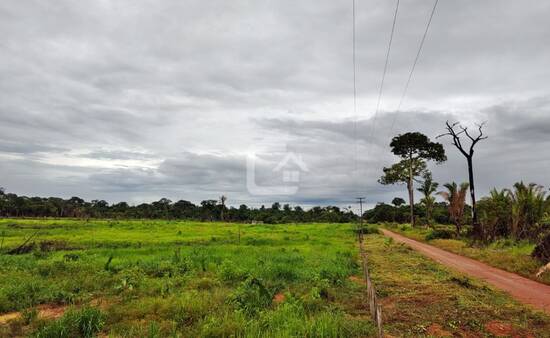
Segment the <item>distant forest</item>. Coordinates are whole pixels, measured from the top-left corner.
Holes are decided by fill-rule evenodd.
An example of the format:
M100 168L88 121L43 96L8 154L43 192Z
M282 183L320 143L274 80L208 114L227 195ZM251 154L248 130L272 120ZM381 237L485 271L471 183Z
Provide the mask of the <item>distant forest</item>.
M125 202L110 204L103 200L93 200L89 202L77 197L66 199L51 197L46 198L21 196L0 189L0 217L44 217L97 218L162 219L180 219L204 221L251 222L278 223L305 222L326 222L343 223L356 221L359 217L347 208L342 209L336 206L314 207L306 210L299 206L292 207L288 204L274 203L269 207L252 208L243 204L238 207L227 207L225 203L227 199L223 196L218 200L204 200L198 205L185 200L174 202L166 198L150 203L144 203L132 206Z

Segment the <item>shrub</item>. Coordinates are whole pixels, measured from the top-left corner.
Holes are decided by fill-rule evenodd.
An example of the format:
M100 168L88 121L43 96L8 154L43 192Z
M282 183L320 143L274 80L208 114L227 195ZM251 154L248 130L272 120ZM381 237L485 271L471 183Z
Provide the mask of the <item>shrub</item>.
M249 315L255 315L261 310L266 308L271 305L272 299L272 295L259 279L254 277L250 277L239 286L230 297L230 302L232 303Z
M455 232L451 230L445 229L434 229L429 232L424 238L428 241L436 239L450 239L454 238L455 234Z

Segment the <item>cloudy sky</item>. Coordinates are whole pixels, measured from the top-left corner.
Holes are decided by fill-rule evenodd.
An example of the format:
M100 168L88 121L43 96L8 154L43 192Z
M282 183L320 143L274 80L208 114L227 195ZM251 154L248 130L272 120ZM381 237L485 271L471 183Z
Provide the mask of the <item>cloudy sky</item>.
M258 204L279 201L305 205L322 204L349 205L357 195L367 196L369 205L403 195L403 186L387 187L377 184L382 168L395 161L387 148L392 135L418 130L433 138L443 131L445 120L461 121L468 126L486 120L489 139L480 144L476 153L476 178L481 194L494 187L507 187L520 179L550 186L550 1L440 0L423 50L401 111L396 109L433 3L427 0L402 0L379 114L374 114L395 2L384 0L357 1L357 114L353 110L353 97L351 1L316 0L292 1L196 1L120 0L77 1L7 0L0 3L0 185L17 194L87 198L136 203L166 197L173 200L186 199L196 202L226 194L231 204ZM450 161L432 168L437 182L466 181L465 160L443 139ZM287 154L296 154L282 170L274 170ZM298 188L289 195L281 194L280 186Z

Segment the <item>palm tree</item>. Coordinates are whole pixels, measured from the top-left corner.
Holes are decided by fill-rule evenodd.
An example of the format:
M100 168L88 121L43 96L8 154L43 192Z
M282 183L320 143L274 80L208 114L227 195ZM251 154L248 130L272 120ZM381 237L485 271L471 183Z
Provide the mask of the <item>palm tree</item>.
M448 202L448 209L451 220L454 222L456 229L456 234L458 238L461 231L465 205L466 196L469 186L467 182L461 183L459 187L456 182L444 184L444 186L448 190L437 193L440 195Z
M545 192L543 187L534 183L526 185L522 182L514 183L514 190L507 190L512 204L512 235L517 239L521 239L527 237L532 237L536 236L539 224L545 213L547 206L546 192Z
M424 195L420 202L425 206L426 210L426 214L427 224L431 226L431 218L432 212L435 202L435 197L431 195L437 190L439 184L437 182L433 182L432 175L428 170L423 177L424 179L420 186L417 190Z
M507 237L511 234L511 200L506 189L500 190L493 188L490 192L489 196L482 198L479 204L480 222L484 236L483 240L494 241L498 236Z

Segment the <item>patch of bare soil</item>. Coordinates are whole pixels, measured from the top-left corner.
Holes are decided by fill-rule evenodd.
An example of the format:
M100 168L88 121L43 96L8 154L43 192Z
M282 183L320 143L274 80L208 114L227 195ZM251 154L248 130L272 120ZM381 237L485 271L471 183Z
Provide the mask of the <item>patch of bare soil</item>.
M492 322L488 322L485 326L485 329L492 334L497 337L509 337L513 335L514 333L514 329L512 325L508 323L505 323L497 321L490 321Z
M65 312L68 306L66 305L60 305L44 304L46 305L41 305L37 307L38 317L42 319L50 319L48 320L60 318ZM12 312L0 315L0 325L4 325L13 320L19 319L23 313L20 312Z
M66 305L43 305L38 307L38 314L39 318L46 319L56 319L62 317L65 312L68 306Z
M454 336L449 332L443 329L440 324L432 323L427 329L427 333L429 336L438 337L450 337Z
M67 309L68 309L69 305L49 304L45 304L39 305L36 308L38 312L38 318L42 319L46 319L50 320L57 319L63 316ZM3 314L0 314L0 325L4 325L13 320L19 319L22 315L22 313L17 311L7 313ZM91 306L100 308L101 310L105 310L109 307L110 303L103 299L93 299L90 303Z
M284 294L280 293L279 293L274 296L273 301L278 304L283 303L286 298Z
M6 324L7 323L12 320L19 318L21 314L20 312L10 312L12 313L8 313L1 315L0 316L0 325Z

